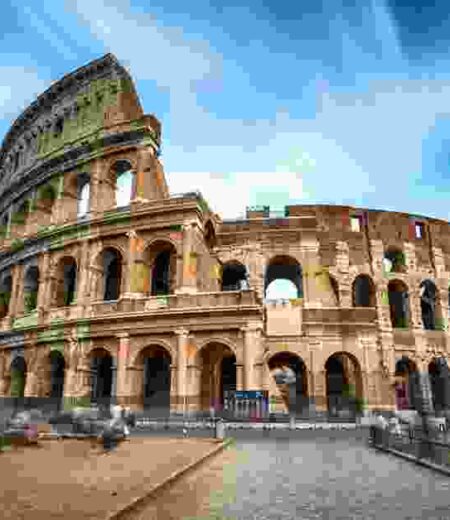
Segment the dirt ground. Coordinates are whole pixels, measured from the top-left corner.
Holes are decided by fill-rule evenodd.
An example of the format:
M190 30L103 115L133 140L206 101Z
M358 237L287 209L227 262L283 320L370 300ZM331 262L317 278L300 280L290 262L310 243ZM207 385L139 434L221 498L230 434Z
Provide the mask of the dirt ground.
M214 448L217 444L213 439L132 438L118 446L114 452L105 454L100 446L94 445L87 441L73 440L58 441L54 440L41 441L40 447L17 448L0 454L0 507L2 519L27 520L62 518L66 520L77 519L104 519L111 513L120 509L182 467L194 461Z

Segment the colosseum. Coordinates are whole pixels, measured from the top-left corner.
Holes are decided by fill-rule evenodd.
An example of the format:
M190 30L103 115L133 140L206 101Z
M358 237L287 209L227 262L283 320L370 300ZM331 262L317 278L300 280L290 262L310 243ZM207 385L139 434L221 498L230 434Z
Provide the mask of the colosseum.
M275 215L266 207L247 208L246 219L227 221L212 211L199 192L170 195L160 158L161 125L154 116L144 114L128 71L109 53L67 75L44 92L15 120L3 141L0 159L0 219L2 238L0 254L0 395L6 405L52 403L55 407L117 402L151 414L216 413L251 414L294 413L299 417L350 417L368 412L427 408L438 414L450 407L448 360L450 351L448 330L450 263L450 232L448 222L415 215L342 206L288 205L282 215ZM272 289L283 286L284 297Z

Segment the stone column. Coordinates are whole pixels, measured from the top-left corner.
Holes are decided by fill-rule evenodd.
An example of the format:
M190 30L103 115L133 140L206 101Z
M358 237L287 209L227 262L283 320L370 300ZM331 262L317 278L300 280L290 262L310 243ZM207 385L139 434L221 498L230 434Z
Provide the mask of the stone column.
M12 267L12 292L10 304L9 315L14 318L21 312L21 307L20 305L22 297L23 279L23 270L21 264L17 264Z
M244 365L241 363L236 363L236 390L244 390Z
M127 233L129 240L128 265L129 267L128 277L126 277L125 297L143 297L148 288L148 278L149 274L143 258L144 248L144 240L133 230Z
M188 349L189 347L188 342L189 330L181 328L176 330L175 332L177 336L177 375L176 386L177 392L176 397L177 409L181 414L186 412L185 402L187 393L186 376L187 378L187 367Z
M48 311L54 304L51 297L51 284L52 284L50 268L50 258L51 252L45 251L39 259L39 283L38 288L37 309L39 314L41 314Z
M89 241L88 239L84 239L81 244L81 254L80 263L78 271L77 287L76 289L77 297L77 301L79 306L83 306L86 304L90 294L89 287L89 262L90 258Z
M116 399L118 404L125 405L126 403L129 392L129 387L127 377L127 368L130 352L130 335L126 332L115 334L118 342L117 354L116 373Z
M258 324L251 324L241 329L243 335L243 363L244 377L243 377L246 390L257 390L261 388L257 385L260 383L256 380L254 366L256 359L262 357L261 346L261 338L260 334L261 328Z
M183 261L182 284L177 290L178 293L185 294L192 294L197 292L197 258L194 243L195 237L196 221L186 223L183 227Z

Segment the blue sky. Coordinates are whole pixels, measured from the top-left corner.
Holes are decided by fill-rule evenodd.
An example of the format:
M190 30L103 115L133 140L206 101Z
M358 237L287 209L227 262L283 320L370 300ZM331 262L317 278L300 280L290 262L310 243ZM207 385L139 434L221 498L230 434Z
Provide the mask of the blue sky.
M306 0L295 2L272 0L233 1L229 0L48 0L42 1L2 0L0 23L0 132L2 139L12 121L43 90L66 73L110 51L130 70L146 113L154 113L163 123L163 161L170 189L174 193L199 189L223 218L240 217L246 205L265 204L277 208L296 203L334 203L402 211L449 219L450 171L450 45L450 3L441 0L420 2L393 0Z

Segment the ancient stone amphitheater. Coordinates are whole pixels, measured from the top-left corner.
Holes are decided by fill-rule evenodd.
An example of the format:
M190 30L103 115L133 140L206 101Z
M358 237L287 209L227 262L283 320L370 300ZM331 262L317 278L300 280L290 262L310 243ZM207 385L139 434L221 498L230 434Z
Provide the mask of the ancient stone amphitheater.
M332 416L351 416L364 410L386 410L430 407L439 413L449 404L448 360L450 351L447 319L449 311L450 237L448 222L405 214L347 207L306 205L286 207L284 215L273 215L268 208L248 208L245 220L223 221L197 192L170 196L159 157L161 125L153 115L144 115L129 74L110 53L69 74L51 86L17 118L4 139L0 159L0 394L6 403L30 405L46 402L57 406L114 401L160 414L238 407L241 413L263 414L268 399L273 412L293 411L300 416L328 413ZM285 289L284 299L272 289L277 286Z

